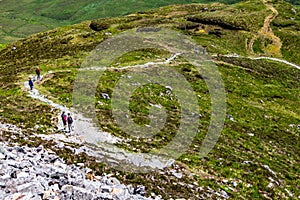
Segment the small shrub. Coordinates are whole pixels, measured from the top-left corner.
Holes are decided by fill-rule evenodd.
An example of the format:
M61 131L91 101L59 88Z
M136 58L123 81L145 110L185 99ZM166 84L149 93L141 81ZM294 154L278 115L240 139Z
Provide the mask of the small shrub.
M91 21L90 25L89 26L92 30L97 31L101 31L109 28L110 27L109 23L102 19L103 20L95 20Z

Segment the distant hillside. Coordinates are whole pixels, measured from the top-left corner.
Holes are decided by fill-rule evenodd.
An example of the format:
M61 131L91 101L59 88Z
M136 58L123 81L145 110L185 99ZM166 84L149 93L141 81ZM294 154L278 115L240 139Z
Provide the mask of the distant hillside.
M143 11L172 4L179 4L211 2L235 3L241 0L168 0L170 1L158 0L139 1L127 0L122 1L116 0L109 1L103 0L55 0L44 1L36 0L2 0L0 3L0 43L8 43L35 33L55 28L60 26L77 23L86 20L96 19L106 17L122 16L131 13L139 11Z
M127 0L122 1L116 0L109 1L103 0L74 0L70 1L66 0L53 0L45 1L33 0L29 1L23 0L2 0L0 3L0 43L5 44L30 35L36 33L55 28L56 27L77 23L87 20L109 17L121 16L135 12L140 12L151 9L173 4L204 3L220 2L226 4L232 4L243 0L168 0L170 1L158 0L139 1ZM300 5L299 0L285 0L296 5Z

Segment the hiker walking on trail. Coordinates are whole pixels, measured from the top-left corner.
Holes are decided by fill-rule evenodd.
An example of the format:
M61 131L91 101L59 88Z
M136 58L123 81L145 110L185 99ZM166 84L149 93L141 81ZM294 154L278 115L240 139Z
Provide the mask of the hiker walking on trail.
M40 68L38 66L35 71L37 76L37 80L40 80Z
M68 115L67 119L69 132L73 131L72 130L72 126L73 120L70 113L68 113Z
M31 78L30 77L28 82L31 90L33 90L33 86L34 86L33 82Z
M61 115L62 120L63 124L64 130L66 130L67 122L67 114L66 116L65 111L63 111Z

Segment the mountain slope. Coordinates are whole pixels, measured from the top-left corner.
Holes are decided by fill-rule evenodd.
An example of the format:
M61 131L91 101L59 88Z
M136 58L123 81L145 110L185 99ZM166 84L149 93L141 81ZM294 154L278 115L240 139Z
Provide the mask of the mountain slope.
M33 34L65 25L77 23L86 20L96 19L106 17L122 16L133 12L142 11L167 5L176 4L198 3L203 2L211 2L208 0L197 0L193 1L189 0L179 1L180 0L162 1L131 1L133 0L119 1L114 0L112 1L97 0L79 1L53 0L49 1L27 0L18 1L14 0L2 0L0 3L0 43L8 43ZM230 1L223 1L223 3L233 3L238 1L236 0Z
M118 178L128 183L146 185L149 193L154 192L167 199L173 197L191 199L205 198L210 191L224 191L232 198L259 198L286 199L299 196L299 132L300 116L298 102L300 94L299 81L300 70L292 66L266 59L257 59L262 56L268 56L292 62L299 66L300 62L297 54L299 50L299 14L291 14L291 4L274 1L267 3L278 11L279 15L270 19L268 29L272 28L272 33L282 41L282 46L275 51L270 51L270 45L274 44L268 33L261 31L267 19L275 13L259 0L242 2L232 5L215 4L209 5L196 4L168 6L147 12L134 14L124 17L102 19L59 28L34 35L14 43L16 50L10 45L0 51L0 63L1 109L0 122L16 124L23 129L25 136L17 136L7 131L1 135L6 140L37 146L41 143L50 148L70 163L83 162L98 173L107 172L119 173ZM33 75L35 67L39 66L45 75L44 80L35 86L42 93L55 102L68 106L72 106L72 84L81 64L90 51L103 41L128 29L142 27L159 27L170 28L185 34L192 38L207 49L219 69L225 84L228 116L218 143L206 158L199 159L199 150L209 124L211 113L209 92L205 82L205 74L199 74L193 66L180 57L168 65L184 75L199 97L202 115L199 132L187 152L176 161L176 165L171 167L182 173L183 177L178 178L165 172L155 172L151 174L140 174L117 172L84 153L75 155L67 149L55 149L52 142L30 137L31 132L52 134L57 133L54 120L57 114L49 105L30 98L23 86L29 75ZM165 96L151 101L152 94L148 89L158 90L157 86L142 87L133 94L132 113L134 120L144 125L148 123L149 103L165 105L170 117L166 127L150 141L143 141L127 135L115 124L110 109L111 101L102 97L102 92L111 95L120 77L134 69L126 68L117 70L112 68L102 76L97 89L97 101L103 102L96 105L99 122L102 129L118 137L132 139L119 144L120 147L139 152L146 152L153 148L160 148L174 137L168 133L176 131L177 125L178 111L169 105L178 105ZM160 61L169 56L171 52L146 49L124 55L114 62L111 67L130 66L151 61ZM252 51L248 49L250 40L253 40ZM216 194L211 198L218 198Z
M0 3L0 44L6 44L30 35L36 33L52 29L56 27L77 23L86 20L99 19L97 18L122 16L131 13L139 11L144 11L168 5L177 4L200 3L219 2L227 4L231 4L242 1L240 0L189 0L153 1L134 1L130 0L122 1L106 1L100 0L76 1L54 0L49 1L25 0L18 1L14 0L2 0ZM299 1L289 1L291 2L299 5Z

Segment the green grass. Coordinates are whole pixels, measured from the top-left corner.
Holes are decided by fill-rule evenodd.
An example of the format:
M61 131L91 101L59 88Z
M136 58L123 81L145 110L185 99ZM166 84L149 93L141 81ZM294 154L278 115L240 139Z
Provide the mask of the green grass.
M218 58L227 64L218 64L225 84L227 93L227 113L234 117L234 122L226 120L225 127L217 144L208 158L200 160L198 155L202 140L207 129L210 116L209 95L204 81L196 77L198 76L193 67L185 64L173 66L183 74L192 85L195 92L202 97L199 101L202 115L200 126L200 132L196 137L190 149L179 160L192 170L203 170L211 176L216 176L213 180L204 179L200 176L195 178L200 185L207 185L216 189L220 187L236 198L263 198L262 191L267 192L271 198L277 198L284 191L284 187L278 186L270 192L267 186L269 182L268 177L272 176L262 165L267 165L279 175L278 179L283 180L285 185L289 185L289 191L297 192L296 181L298 176L297 169L286 167L295 164L299 161L296 155L300 150L297 146L299 139L299 133L296 128L290 128L288 124L297 124L300 118L297 100L300 96L297 77L298 70L281 64L265 61L253 61L246 59L236 59L222 57ZM133 93L132 100L130 105L131 115L135 122L141 125L149 123L148 113L149 109L149 102L163 105L168 113L167 124L152 140L142 139L137 139L123 132L114 121L111 111L111 101L101 97L102 92L108 93L111 97L115 85L123 74L129 72L125 70L109 70L101 77L98 88L97 102L103 102L96 105L100 125L104 130L120 137L131 138L132 140L119 146L127 149L140 152L146 152L152 149L158 149L168 142L174 136L168 133L176 132L179 114L176 101L170 101L170 96L157 95L166 89L155 85L149 85L140 88ZM238 192L233 192L227 188L233 186L217 183L215 179L230 179L241 181L238 187ZM58 89L62 79L55 75L51 83L45 83L46 88L52 88L54 83ZM143 51L125 55L120 60L132 61L137 55L145 55ZM241 164L248 160L254 164ZM288 163L282 162L289 156ZM55 92L59 97L63 97L59 92ZM249 136L248 133L253 133L254 137ZM251 183L251 189L246 185ZM64 89L65 95L69 92Z
M300 9L295 7L297 14L293 15L291 11L292 6L286 3L282 7L282 3L278 4L275 4L275 8L281 13L274 21L272 25L272 30L273 28L274 33L280 37L283 43L282 52L284 58L290 61L298 64L300 63L300 59L297 52L299 52L300 48L298 44L299 44L300 40L300 37L298 33L300 29ZM295 18L292 21L291 18Z
M0 89L0 96L2 100L1 103L1 112L0 121L8 123L18 124L20 127L27 128L34 128L36 124L41 124L45 131L52 129L53 125L49 122L53 116L53 112L52 114L49 107L37 101L33 100L29 97L28 98L26 93L17 88L6 90ZM18 102L23 102L21 104Z
M73 70L67 70L69 71L56 72L52 73L49 77L50 78L46 77L42 87L39 87L42 93L51 95L52 94L57 94L56 98L51 97L53 101L59 102L66 106L71 107L72 105L72 84L74 80L74 78L76 74ZM55 85L55 87L52 86Z
M139 184L146 185L148 193L154 192L162 195L165 199L182 197L193 199L197 195L204 195L209 193L207 186L217 191L222 190L226 191L232 199L264 199L265 194L272 199L282 199L289 198L285 188L299 197L299 130L289 124L300 124L299 96L299 70L280 63L263 60L252 60L245 58L226 58L223 54L233 53L248 56L245 46L245 41L251 38L262 23L266 12L260 3L247 1L234 5L208 5L209 9L217 10L198 13L206 5L197 5L170 6L130 16L106 19L109 27L101 31L92 31L89 27L89 22L68 26L37 34L15 43L17 50L11 51L12 45L5 45L0 51L0 121L19 125L30 134L36 123L45 127L46 133L51 134L57 131L50 119L57 114L49 106L27 97L22 85L29 75L34 73L35 66L41 67L42 74L49 73L42 83L35 86L51 100L68 106L72 106L72 84L85 57L102 41L110 37L105 32L117 34L130 27L143 27L151 24L171 28L191 37L199 44L207 46L208 52L220 55L213 58L223 78L226 91L227 115L233 116L234 122L226 118L224 128L218 142L206 158L199 158L199 151L209 125L211 115L210 96L205 81L205 74L201 74L190 64L180 58L168 65L186 78L197 95L201 114L199 132L188 149L176 162L189 175L179 179L163 173L141 174L118 172L108 167L85 154L75 155L67 149L55 149L51 143L35 139L28 141L22 135L13 140L10 133L4 133L3 138L23 144L38 145L42 143L51 148L69 163L83 162L100 174L104 172L117 174L118 178L126 183L135 185ZM149 84L139 88L134 92L130 100L130 115L138 125L147 125L150 121L149 115L150 104L161 104L167 112L166 126L150 139L138 139L122 130L115 122L111 109L111 100L101 98L101 93L107 93L111 96L117 83L125 73L138 72L138 69L108 69L99 80L95 104L97 115L102 129L123 138L131 139L118 145L131 151L144 152L160 148L173 138L178 128L181 107L173 94L165 96L166 88L156 84ZM298 63L297 49L298 39L297 34L298 29L297 20L292 23L288 20L290 8L285 4L275 4L282 16L274 21L272 29L283 41L282 54L285 59ZM170 56L170 52L152 49L143 49L125 54L112 62L112 67L128 66L153 61L159 61ZM192 22L204 27L207 32L199 34L188 19L197 15L197 19L208 19L214 14L214 19L220 20L218 24ZM181 186L180 181L186 185L195 182L204 187L202 192L193 188ZM239 22L238 8L246 7L249 11L245 18ZM269 177L280 183L272 189L268 188ZM260 54L262 48L258 40L254 45L255 53ZM238 24L244 25L242 30L233 30L229 28ZM263 165L267 165L277 174L275 178ZM222 32L219 36L213 33L208 33L213 30ZM182 24L189 24L188 28L183 28ZM231 26L221 27L226 22ZM251 164L243 164L244 161L251 161ZM232 181L239 183L235 188ZM100 19L93 23L101 23ZM39 132L43 130L33 130Z
M70 24L78 23L83 21L108 17L112 17L123 16L131 13L140 12L159 7L174 4L202 3L211 2L215 2L210 0L189 0L153 1L155 0L147 1L129 1L131 0L119 1L114 0L112 1L97 1L93 0L83 1L69 1L63 0L41 1L27 1L23 0L21 1L12 0L8 2L6 1L0 1L0 22L1 32L0 43L9 43L19 39L24 38L32 34L59 27ZM222 0L223 3L234 3L240 0L230 0L232 1Z
M7 44L0 44L0 49L4 48L6 45Z
M110 17L122 16L137 12L142 12L164 6L176 4L207 3L220 2L226 4L232 4L242 1L240 0L187 0L157 1L132 1L128 0L124 1L97 1L93 0L83 1L72 1L72 2L63 0L41 1L19 1L13 0L9 2L5 1L0 1L0 27L2 27L0 31L0 43L9 43L28 36L32 34L59 27L66 25L77 23L88 20ZM235 6L237 7L229 11L233 14L241 17L233 21L239 22L239 25L243 26L243 19L250 20L255 19L259 16L262 17L265 15L253 15L248 17L247 8L253 9L251 11L257 11L257 6L255 1L243 1ZM227 12L226 9L217 12L225 14ZM253 26L257 26L257 21L252 21ZM212 14L209 18L215 18ZM291 2L297 5L297 2Z

